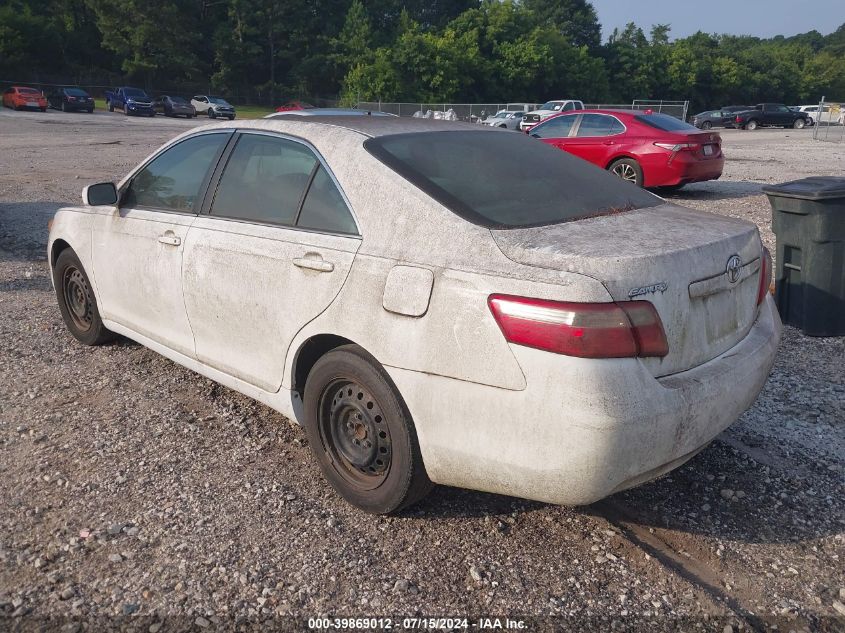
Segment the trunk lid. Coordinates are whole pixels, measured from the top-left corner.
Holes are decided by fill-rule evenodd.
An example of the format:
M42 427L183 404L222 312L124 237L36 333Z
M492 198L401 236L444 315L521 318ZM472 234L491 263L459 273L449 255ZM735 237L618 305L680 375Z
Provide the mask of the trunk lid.
M708 361L730 349L749 332L757 313L756 301L761 259L761 244L756 226L745 221L688 209L667 203L659 206L542 227L491 231L498 246L509 259L522 264L583 274L601 281L615 301L648 300L655 306L663 322L669 345L669 354L663 358L641 358L641 362L657 377L684 371Z

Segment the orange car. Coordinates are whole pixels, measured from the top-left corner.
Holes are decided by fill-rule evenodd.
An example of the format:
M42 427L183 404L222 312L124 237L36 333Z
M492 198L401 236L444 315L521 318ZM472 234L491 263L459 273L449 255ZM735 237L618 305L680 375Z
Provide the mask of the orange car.
M41 92L33 88L16 86L12 86L3 92L2 100L3 106L18 110L28 108L37 108L46 113L48 102Z

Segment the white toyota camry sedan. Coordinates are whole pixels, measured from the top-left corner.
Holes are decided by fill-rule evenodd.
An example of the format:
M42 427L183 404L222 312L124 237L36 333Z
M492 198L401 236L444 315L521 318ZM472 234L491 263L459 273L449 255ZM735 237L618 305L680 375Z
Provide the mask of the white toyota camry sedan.
M422 498L434 482L562 504L585 504L657 477L690 459L754 402L772 366L782 327L769 292L771 261L752 223L675 206L586 162L527 137L484 126L386 117L311 117L223 123L190 130L154 152L120 182L87 186L82 205L60 209L51 224L48 253L58 304L67 327L80 342L93 346L120 334L301 422L326 480L351 504L374 513L394 512Z

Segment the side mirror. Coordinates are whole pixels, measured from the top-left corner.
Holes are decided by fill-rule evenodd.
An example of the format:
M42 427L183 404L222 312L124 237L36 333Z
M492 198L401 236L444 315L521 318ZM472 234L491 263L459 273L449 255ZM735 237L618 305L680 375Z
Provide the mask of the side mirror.
M111 182L106 182L86 186L83 190L82 195L83 201L86 205L93 206L113 205L117 204L118 198L117 190L115 184Z

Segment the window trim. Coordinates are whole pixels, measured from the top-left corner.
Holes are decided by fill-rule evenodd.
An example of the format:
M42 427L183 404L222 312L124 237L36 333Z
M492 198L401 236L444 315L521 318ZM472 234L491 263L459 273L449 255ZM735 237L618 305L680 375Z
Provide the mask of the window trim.
M179 138L160 149L139 165L126 176L118 189L118 198L117 209L130 209L146 210L177 215L198 216L208 194L208 186L218 164L232 140L234 130L230 128L203 131ZM207 169L205 176L201 182L197 196L197 202L190 211L184 211L144 205L132 206L124 206L124 198L128 191L131 184L140 172L165 152L188 140L212 134L229 135L221 145L212 161L214 168Z
M345 192L324 158L314 145L302 138L288 134L265 130L248 128L237 128L211 176L199 215L215 219L296 231L358 239L362 239L361 225ZM246 135L257 135L295 142L303 146L313 154L317 162L312 170L299 201L293 224L265 221L211 214L211 208L218 189L222 175L240 138ZM320 166L324 169L337 189L355 225L357 233L345 233L301 227L297 225L303 206Z

